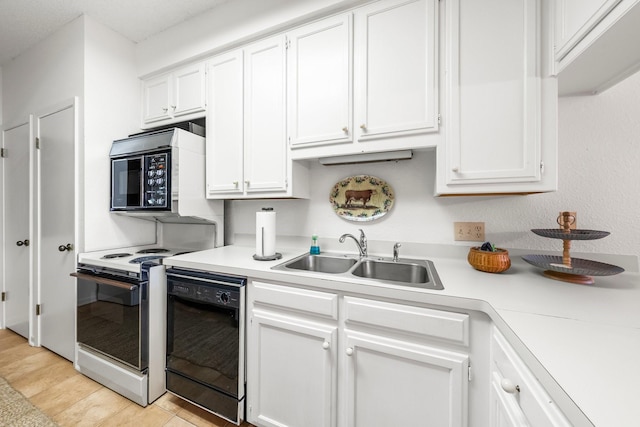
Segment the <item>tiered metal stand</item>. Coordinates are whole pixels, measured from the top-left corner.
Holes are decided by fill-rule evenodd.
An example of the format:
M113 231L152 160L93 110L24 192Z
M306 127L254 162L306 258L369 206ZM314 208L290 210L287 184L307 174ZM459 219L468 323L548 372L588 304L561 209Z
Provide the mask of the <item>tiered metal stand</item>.
M563 256L537 255L526 255L521 258L527 262L537 267L545 269L542 275L557 280L581 284L594 284L593 276L603 276L619 274L625 270L621 267L585 259L571 258L570 249L572 240L590 240L599 239L607 236L611 233L604 231L570 229L570 227L575 219L569 215L561 215L558 219L561 229L532 229L531 231L538 235L549 238L563 239Z

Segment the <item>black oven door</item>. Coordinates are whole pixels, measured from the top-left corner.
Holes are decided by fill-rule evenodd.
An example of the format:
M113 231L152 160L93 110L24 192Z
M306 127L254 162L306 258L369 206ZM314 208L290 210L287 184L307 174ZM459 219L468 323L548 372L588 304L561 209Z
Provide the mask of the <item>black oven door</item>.
M143 185L143 175L144 156L120 158L111 160L111 210L115 210L138 209L142 207L144 194Z
M78 343L138 370L142 371L148 368L148 339L146 331L148 330L148 301L147 292L148 282L128 281L116 277L104 276L79 272L73 274L77 279L77 308L76 331Z

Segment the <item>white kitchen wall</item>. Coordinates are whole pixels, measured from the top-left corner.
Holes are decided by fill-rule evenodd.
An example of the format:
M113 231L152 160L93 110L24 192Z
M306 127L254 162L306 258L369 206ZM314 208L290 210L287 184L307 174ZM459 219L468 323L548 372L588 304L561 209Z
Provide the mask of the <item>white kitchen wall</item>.
M579 252L634 255L640 255L640 199L637 194L637 184L640 180L640 119L640 74L636 74L617 86L597 96L559 99L559 188L558 192L525 196L433 198L435 171L435 152L417 152L412 160L395 163L382 163L326 167L314 162L311 167L311 200L237 201L229 203L227 234L255 234L255 212L264 206L271 206L277 211L277 234L289 236L308 236L317 232L321 239L337 239L344 232L356 233L362 227L370 239L406 242L453 244L471 246L469 242L453 242L453 221L485 221L487 239L502 247L556 251L562 251L562 243L558 240L541 238L529 231L533 228L555 228L558 212L564 210L577 211L579 228L611 231L611 235L601 240L572 242L572 250ZM335 215L329 203L329 191L339 179L355 174L372 174L387 181L395 189L396 199L394 207L385 217L373 222L358 223L344 220Z
M117 215L109 213L110 197L109 187L110 179L109 153L112 141L140 131L141 97L141 85L136 73L135 62L135 44L90 17L85 17L85 58L84 65L85 107L84 111L85 127L84 147L85 151L84 195L85 215L85 251L156 242L155 222Z
M26 119L28 115L77 96L79 100L79 133L86 162L80 188L80 203L86 205L84 218L85 242L78 250L90 250L123 246L129 244L153 243L157 235L154 222L109 215L109 173L108 152L112 140L123 137L139 129L137 125L140 114L140 87L135 72L134 45L87 16L82 16L68 24L54 34L3 66L2 86L3 122L8 125Z

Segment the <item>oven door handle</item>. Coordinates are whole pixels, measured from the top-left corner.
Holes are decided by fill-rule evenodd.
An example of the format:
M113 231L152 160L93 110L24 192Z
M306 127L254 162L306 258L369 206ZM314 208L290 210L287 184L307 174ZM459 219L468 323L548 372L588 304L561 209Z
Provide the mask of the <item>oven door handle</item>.
M94 276L89 274L74 272L69 275L79 279L88 280L106 285L118 287L124 289L131 291L137 288L139 285L132 285L125 282L121 282L116 280Z

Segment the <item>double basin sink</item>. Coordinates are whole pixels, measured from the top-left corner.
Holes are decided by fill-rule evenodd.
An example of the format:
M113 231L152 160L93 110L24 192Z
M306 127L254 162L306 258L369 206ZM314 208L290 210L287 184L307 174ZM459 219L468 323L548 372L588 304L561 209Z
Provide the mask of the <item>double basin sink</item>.
M328 254L321 254L317 255L303 254L293 259L273 267L273 270L315 273L323 275L348 277L368 279L375 282L386 283L435 290L440 290L444 289L437 274L433 262L425 260L402 259L395 261L390 258L378 257L370 257L360 258L350 255Z

